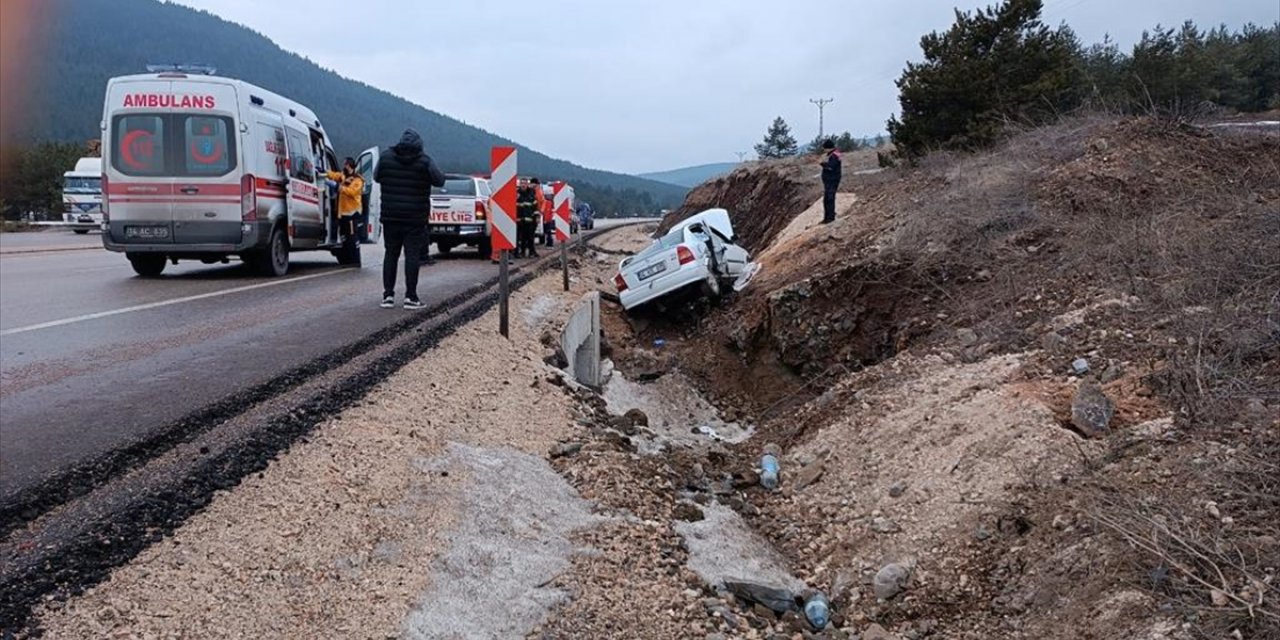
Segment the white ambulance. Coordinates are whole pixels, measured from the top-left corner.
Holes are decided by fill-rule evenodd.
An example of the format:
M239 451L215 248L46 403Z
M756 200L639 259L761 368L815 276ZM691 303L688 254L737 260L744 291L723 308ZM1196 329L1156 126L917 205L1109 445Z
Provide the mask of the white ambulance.
M359 245L339 239L335 220L336 192L328 187L322 171L341 169L331 142L314 113L301 104L243 81L212 75L211 70L181 67L147 74L111 78L107 85L103 122L103 238L105 249L124 253L139 276L158 277L168 261L197 260L211 264L237 256L266 276L280 276L287 273L291 251L328 250L343 264L359 264ZM371 221L370 234L377 240L377 219Z

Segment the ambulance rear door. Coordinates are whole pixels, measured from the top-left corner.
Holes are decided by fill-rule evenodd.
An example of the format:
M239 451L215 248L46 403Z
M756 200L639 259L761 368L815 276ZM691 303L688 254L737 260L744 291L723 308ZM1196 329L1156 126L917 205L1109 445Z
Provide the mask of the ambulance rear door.
M114 242L133 244L170 244L173 240L172 225L173 183L169 176L170 139L173 134L169 126L169 115L158 107L160 96L172 96L171 80L149 79L112 80L108 86L104 116L103 177L103 195L110 220L103 232Z
M240 118L236 87L228 83L174 80L172 84L168 121L171 133L168 166L173 197L173 241L178 244L201 245L235 245L242 240L242 176L245 172L239 129Z

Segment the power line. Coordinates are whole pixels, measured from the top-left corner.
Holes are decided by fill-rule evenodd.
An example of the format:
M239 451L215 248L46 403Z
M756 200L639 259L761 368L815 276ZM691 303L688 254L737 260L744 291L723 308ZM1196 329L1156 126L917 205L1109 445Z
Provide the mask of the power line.
M821 139L824 134L824 111L827 104L834 102L834 98L829 98L825 99L810 99L809 101L817 106L820 114L819 123L819 131L818 138Z

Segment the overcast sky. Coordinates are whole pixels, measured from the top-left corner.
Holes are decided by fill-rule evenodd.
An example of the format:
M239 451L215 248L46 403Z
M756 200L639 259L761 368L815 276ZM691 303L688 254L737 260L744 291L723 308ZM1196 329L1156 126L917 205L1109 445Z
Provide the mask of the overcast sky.
M750 151L775 116L783 116L803 143L817 136L818 112L810 98L835 98L826 109L826 132L879 133L897 107L895 81L907 60L919 60L919 36L952 23L954 6L968 10L990 2L966 0L358 0L304 0L300 3L259 0L180 0L184 3L245 25L321 65L554 156L594 168L633 173L736 160L735 151ZM1066 21L1087 44L1109 34L1125 48L1155 24L1176 25L1189 18L1202 26L1224 23L1235 29L1249 21L1268 25L1280 19L1278 0L1046 0L1045 18L1051 25Z

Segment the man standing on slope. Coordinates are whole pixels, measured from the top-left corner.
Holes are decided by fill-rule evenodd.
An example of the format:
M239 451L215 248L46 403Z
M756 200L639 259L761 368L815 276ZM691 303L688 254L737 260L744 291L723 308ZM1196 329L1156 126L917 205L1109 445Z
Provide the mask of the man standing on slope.
M840 154L835 148L834 142L828 138L823 144L823 153L827 156L820 163L822 170L821 175L824 189L823 202L824 214L823 223L828 224L834 221L836 216L835 206L836 200L836 194L842 175L842 164Z
M433 186L440 187L446 183L444 174L424 151L421 137L414 129L406 129L398 144L382 152L374 177L381 186L381 222L383 226L385 251L383 269L384 296L380 307L391 308L395 305L394 293L399 256L402 250L404 254L405 288L404 309L419 309L424 306L417 294L421 254L426 251L427 227L430 208L430 191Z

